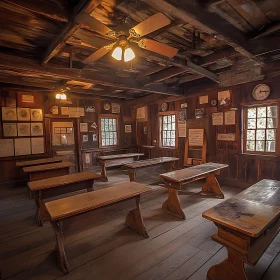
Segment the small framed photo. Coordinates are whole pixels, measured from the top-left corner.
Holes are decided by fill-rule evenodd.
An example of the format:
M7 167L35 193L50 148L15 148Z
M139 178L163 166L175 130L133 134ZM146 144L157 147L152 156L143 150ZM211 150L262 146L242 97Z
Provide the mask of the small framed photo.
M72 134L73 132L73 128L72 127L68 127L66 132L68 133L66 134Z
M125 133L132 133L132 126L130 125L125 125Z
M88 142L88 135L86 134L84 135L83 136L83 142Z
M30 109L28 108L17 108L17 113L18 121L30 121Z

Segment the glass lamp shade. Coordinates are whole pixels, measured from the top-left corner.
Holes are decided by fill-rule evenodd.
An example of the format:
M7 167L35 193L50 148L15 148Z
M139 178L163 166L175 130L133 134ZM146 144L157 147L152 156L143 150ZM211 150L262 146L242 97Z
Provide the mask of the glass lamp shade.
M66 94L64 93L62 93L60 97L61 100L66 100L67 98Z
M61 99L61 94L59 93L56 94L56 99Z
M121 60L122 58L122 48L120 47L116 47L113 52L112 55L112 57L116 59L117 60Z
M126 48L124 52L124 61L126 62L130 61L135 58L135 55L132 49L130 48Z

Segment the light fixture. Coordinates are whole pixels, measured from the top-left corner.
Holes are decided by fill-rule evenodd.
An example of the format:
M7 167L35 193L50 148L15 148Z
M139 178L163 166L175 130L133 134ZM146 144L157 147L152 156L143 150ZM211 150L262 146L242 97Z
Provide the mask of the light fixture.
M135 54L131 48L129 47L125 49L124 54L124 61L127 62L128 62L135 58Z
M59 100L61 99L61 94L59 93L56 94L56 99L60 99Z
M67 100L67 97L65 93L62 93L60 97L61 100Z
M116 47L113 52L112 55L113 59L114 57L115 59L120 61L122 58L122 52L123 52L121 47Z

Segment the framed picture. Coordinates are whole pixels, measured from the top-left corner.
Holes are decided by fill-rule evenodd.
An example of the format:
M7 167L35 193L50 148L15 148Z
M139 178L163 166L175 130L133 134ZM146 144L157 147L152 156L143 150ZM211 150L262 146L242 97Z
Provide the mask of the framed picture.
M119 114L120 112L120 104L118 103L111 103L112 109L112 113Z
M42 137L38 137L36 138L31 138L31 144L32 154L41 154L45 152L44 145L44 138Z
M3 123L3 136L6 137L16 137L17 135L17 124L15 123Z
M195 109L195 118L203 118L205 116L205 112L204 108L199 108L201 109Z
M87 135L83 135L83 142L88 142L88 135L86 134Z
M14 140L15 146L15 156L28 155L32 154L31 153L31 142L30 138L18 138Z
M31 123L31 136L42 136L43 134L43 123Z
M60 134L61 132L60 128L56 127L54 129L54 134Z
M71 127L67 127L67 132L65 133L70 134L74 133L73 132L73 128Z
M31 119L31 121L43 121L43 116L42 109L30 109Z
M30 121L30 109L28 108L17 108L17 113L18 121Z
M19 123L17 124L18 132L18 136L22 136L22 137L26 136L30 136L30 123Z
M66 127L62 127L64 128L60 128L60 133L65 134L67 133Z
M16 121L17 119L17 110L16 108L8 107L2 107L2 120L5 121Z
M130 125L125 125L125 133L131 133L132 131L132 126Z
M147 107L145 106L143 107L137 108L136 117L137 120L142 119L146 119L147 115L146 112L147 114Z

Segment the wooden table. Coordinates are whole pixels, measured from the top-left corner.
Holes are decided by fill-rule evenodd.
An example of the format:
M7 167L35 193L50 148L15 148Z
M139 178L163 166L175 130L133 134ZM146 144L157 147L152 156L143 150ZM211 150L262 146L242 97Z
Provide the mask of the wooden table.
M35 201L36 207L36 212L38 224L41 226L43 225L43 218L46 213L45 206L43 200L52 197L71 192L79 191L80 190L87 189L88 192L93 190L94 179L100 179L102 176L93 172L82 172L80 173L76 173L55 177L34 181L28 183L28 186L33 195Z
M179 159L180 158L170 157L159 157L161 158L156 158L145 160L137 161L130 163L123 164L123 168L127 169L130 179L130 181L135 181L136 174L136 170L150 166L159 165L165 165L166 167L166 171L172 171L173 168L176 160L177 162Z
M46 158L33 160L23 161L17 161L16 163L16 167L24 167L38 165L46 164L51 163L62 162L67 159L64 157L54 157L50 158Z
M55 177L69 174L70 167L74 167L74 164L70 162L62 162L58 163L55 163L39 165L24 167L23 170L25 173L29 174L29 179L30 181L34 181L48 178L53 177Z
M66 234L70 231L83 228L85 226L92 226L103 221L104 219L104 214L108 213L108 216L114 210L117 203L122 204L122 208L128 209L129 213L126 217L126 225L147 238L148 236L141 213L140 204L140 195L151 190L148 186L134 182L131 182L93 192L85 193L45 203L45 205L50 217L50 220L56 236L57 243L56 248L59 258L59 262L64 273L69 273L69 267L64 248L64 239Z
M271 180L262 180L236 196L227 200L220 204L206 211L202 214L204 218L214 222L218 228L218 232L212 236L212 239L226 247L228 252L228 258L221 263L210 268L207 274L208 279L215 280L236 280L248 280L244 268L244 263L251 265L255 265L274 238L278 233L280 229L280 182Z
M125 163L129 163L134 162L134 161L139 159L139 157L145 155L142 153L128 153L124 154L110 155L105 156L101 156L97 157L100 163L102 169L101 171L102 181L108 181L107 173L106 171L106 167L120 166Z
M160 175L165 182L165 187L168 188L168 199L164 203L162 207L164 211L170 214L180 218L185 219L185 215L181 207L178 195L178 190L182 190L182 186L189 183L202 179L206 178L206 182L202 187L200 194L214 196L218 198L224 198L224 195L216 178L216 175L219 175L221 169L228 167L228 164L211 163L207 163L179 170L166 173Z

